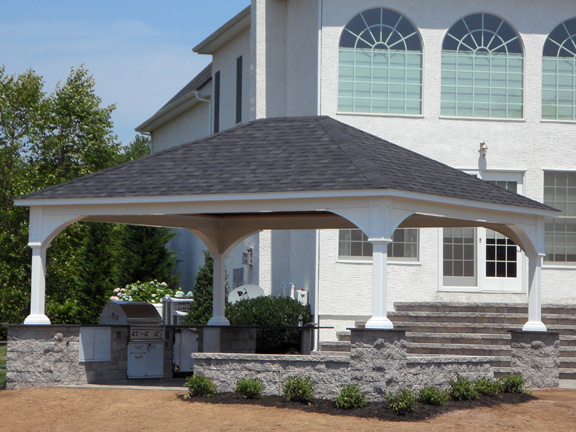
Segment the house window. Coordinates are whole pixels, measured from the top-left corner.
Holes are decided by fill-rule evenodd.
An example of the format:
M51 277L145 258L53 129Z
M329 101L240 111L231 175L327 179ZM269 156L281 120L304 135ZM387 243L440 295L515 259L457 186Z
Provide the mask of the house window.
M220 130L220 95L221 91L220 76L220 70L214 74L214 105L213 107L214 111L213 115L214 119L213 125L214 133L218 133Z
M339 231L339 259L346 260L371 259L373 254L372 246L364 232L359 229L343 229ZM399 228L393 233L392 242L388 246L388 257L400 261L418 261L418 255L419 233L418 229L403 229Z
M559 218L547 218L545 224L545 242L546 254L545 261L556 264L561 264L576 265L576 172L544 172L544 203L556 208L561 211Z
M419 33L412 23L398 13L388 9L378 8L364 11L352 19L345 27L341 36L339 54L339 110L347 112L408 114L420 114L422 102L422 45Z
M442 57L441 115L454 116L494 118L522 118L523 112L523 50L519 36L509 24L500 18L489 14L479 13L464 17L448 30L443 42Z
M576 17L557 26L550 34L545 43L543 52L542 79L542 115L543 119L562 120L576 120Z
M243 68L243 61L242 57L237 57L236 74L236 123L241 123L242 119L242 96Z

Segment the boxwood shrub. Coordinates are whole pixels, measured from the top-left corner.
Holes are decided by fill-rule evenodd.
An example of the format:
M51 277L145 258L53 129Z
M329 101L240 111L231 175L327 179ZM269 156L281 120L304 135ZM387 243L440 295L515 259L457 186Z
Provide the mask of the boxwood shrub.
M257 325L275 327L269 329L263 328L258 331L256 352L272 354L285 353L291 349L299 350L300 344L299 329L281 329L277 327L296 327L299 323L299 316L302 315L304 324L311 320L311 314L309 305L303 305L298 301L288 297L261 296L256 298L240 300L232 304L226 304L226 315L232 325Z

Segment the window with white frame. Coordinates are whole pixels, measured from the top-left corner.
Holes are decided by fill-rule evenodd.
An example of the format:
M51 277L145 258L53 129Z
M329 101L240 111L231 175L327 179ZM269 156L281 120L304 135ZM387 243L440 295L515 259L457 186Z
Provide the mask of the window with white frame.
M339 239L338 258L342 260L353 260L372 259L372 246L364 232L359 229L341 229L339 232ZM388 246L388 257L395 261L417 261L419 254L419 229L405 229L399 228L393 233L392 242Z
M452 116L494 118L523 118L523 48L518 34L505 20L490 14L478 13L464 17L449 29L443 41L442 58L441 115Z
M341 36L339 54L339 111L348 112L410 114L421 114L422 96L422 45L419 33L413 24L398 12L382 8L377 8L362 12L352 19L345 27Z
M546 254L545 261L552 264L572 265L576 265L576 172L554 172L552 171L544 173L544 203L561 211L559 218L547 218L545 225L545 244Z
M542 69L542 115L543 119L562 120L576 120L576 17L559 24L549 35L544 45Z

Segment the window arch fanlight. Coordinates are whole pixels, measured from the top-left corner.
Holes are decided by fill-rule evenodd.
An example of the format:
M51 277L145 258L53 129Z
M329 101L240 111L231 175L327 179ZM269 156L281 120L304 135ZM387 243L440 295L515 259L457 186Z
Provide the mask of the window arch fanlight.
M444 38L442 50L442 80L441 111L442 115L472 117L499 118L521 118L523 111L523 50L519 35L506 21L493 15L485 13L476 13L463 18L451 27Z
M388 9L378 8L365 11L354 17L345 27L341 36L339 52L339 97L338 110L348 112L411 114L420 114L422 101L422 45L419 33L412 23L399 13Z
M543 119L566 120L576 120L576 17L559 24L549 35L544 45L543 56L542 95L542 115Z

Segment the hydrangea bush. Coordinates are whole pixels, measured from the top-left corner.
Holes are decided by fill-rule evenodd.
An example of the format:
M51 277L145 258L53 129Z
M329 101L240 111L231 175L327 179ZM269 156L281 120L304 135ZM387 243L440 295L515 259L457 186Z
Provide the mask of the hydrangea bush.
M160 303L164 297L187 298L192 298L193 296L191 291L185 293L180 289L176 290L169 288L165 282L159 282L154 280L147 282L140 282L140 281L127 285L123 288L115 288L111 297L110 300L124 301L136 301L154 303Z

